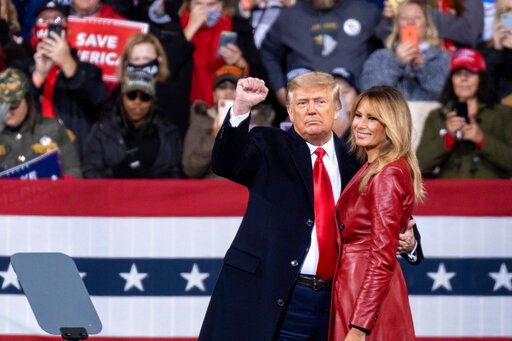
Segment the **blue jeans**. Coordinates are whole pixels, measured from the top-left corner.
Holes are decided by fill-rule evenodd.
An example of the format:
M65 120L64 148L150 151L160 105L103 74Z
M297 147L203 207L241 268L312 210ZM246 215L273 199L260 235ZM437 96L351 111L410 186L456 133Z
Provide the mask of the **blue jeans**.
M327 341L330 315L331 295L331 291L314 291L313 289L300 285L296 285L294 289L287 308L284 319L277 333L276 341Z

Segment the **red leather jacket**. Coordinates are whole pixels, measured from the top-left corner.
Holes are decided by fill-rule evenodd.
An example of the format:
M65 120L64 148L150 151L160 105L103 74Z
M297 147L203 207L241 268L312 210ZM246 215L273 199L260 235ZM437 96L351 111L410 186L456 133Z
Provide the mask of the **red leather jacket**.
M336 215L342 231L338 235L338 245L341 251L334 280L330 330L330 340L343 340L352 325L365 329L372 334L366 339L383 341L390 340L414 340L414 328L408 300L407 288L396 255L399 233L405 231L414 203L414 193L407 160L401 159L386 166L370 180L365 190L360 193L359 188L362 179L372 164L365 164L347 186L339 199Z

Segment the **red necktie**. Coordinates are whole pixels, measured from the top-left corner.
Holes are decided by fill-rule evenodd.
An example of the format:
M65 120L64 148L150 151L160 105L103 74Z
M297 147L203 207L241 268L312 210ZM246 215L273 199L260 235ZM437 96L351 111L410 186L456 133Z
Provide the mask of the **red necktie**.
M317 148L314 153L317 155L313 170L314 196L314 207L316 223L316 229L319 251L319 258L316 273L318 278L326 280L333 278L335 268L337 259L337 249L335 233L335 208L331 182L323 161L323 157L326 152L321 148Z

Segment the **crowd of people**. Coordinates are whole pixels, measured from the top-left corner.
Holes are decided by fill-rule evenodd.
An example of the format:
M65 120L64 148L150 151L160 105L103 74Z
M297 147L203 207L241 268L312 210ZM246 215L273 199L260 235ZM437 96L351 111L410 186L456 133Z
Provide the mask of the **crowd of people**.
M0 83L1 114L0 149L0 170L5 170L30 160L45 151L59 148L64 175L77 178L216 178L211 167L211 155L215 138L234 99L237 81L249 76L265 80L270 90L266 99L253 110L250 127L259 126L289 127L287 85L294 77L317 70L331 74L339 82L341 110L332 128L339 137L350 135L352 105L357 94L378 85L394 86L409 101L438 101L440 107L428 114L417 151L422 176L438 178L511 178L512 171L512 0L495 0L491 32L485 35L484 18L488 13L481 0L407 0L403 1L351 0L247 0L158 0L141 2L129 0L73 0L69 2L57 0L5 0L7 10L0 12ZM104 79L98 66L81 60L66 38L69 16L130 20L148 23L149 33L137 33L129 39L117 63L118 82ZM48 137L52 141L49 146L34 152L34 145ZM14 107L12 91L22 97L20 105ZM236 33L223 46L226 31Z

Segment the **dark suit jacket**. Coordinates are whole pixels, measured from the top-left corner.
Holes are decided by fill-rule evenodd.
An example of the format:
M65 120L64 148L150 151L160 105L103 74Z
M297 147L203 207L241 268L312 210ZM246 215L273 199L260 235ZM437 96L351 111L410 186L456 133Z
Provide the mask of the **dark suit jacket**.
M199 337L199 341L259 341L272 340L309 248L314 220L312 169L310 151L305 141L292 129L288 132L273 128L255 128L248 132L249 119L242 122L238 128L232 128L228 122L229 114L217 137L213 151L212 167L215 173L247 187L250 193L247 209L237 234L225 256L224 263L211 299ZM335 146L343 188L359 168L359 164L347 150L346 143L335 136Z

